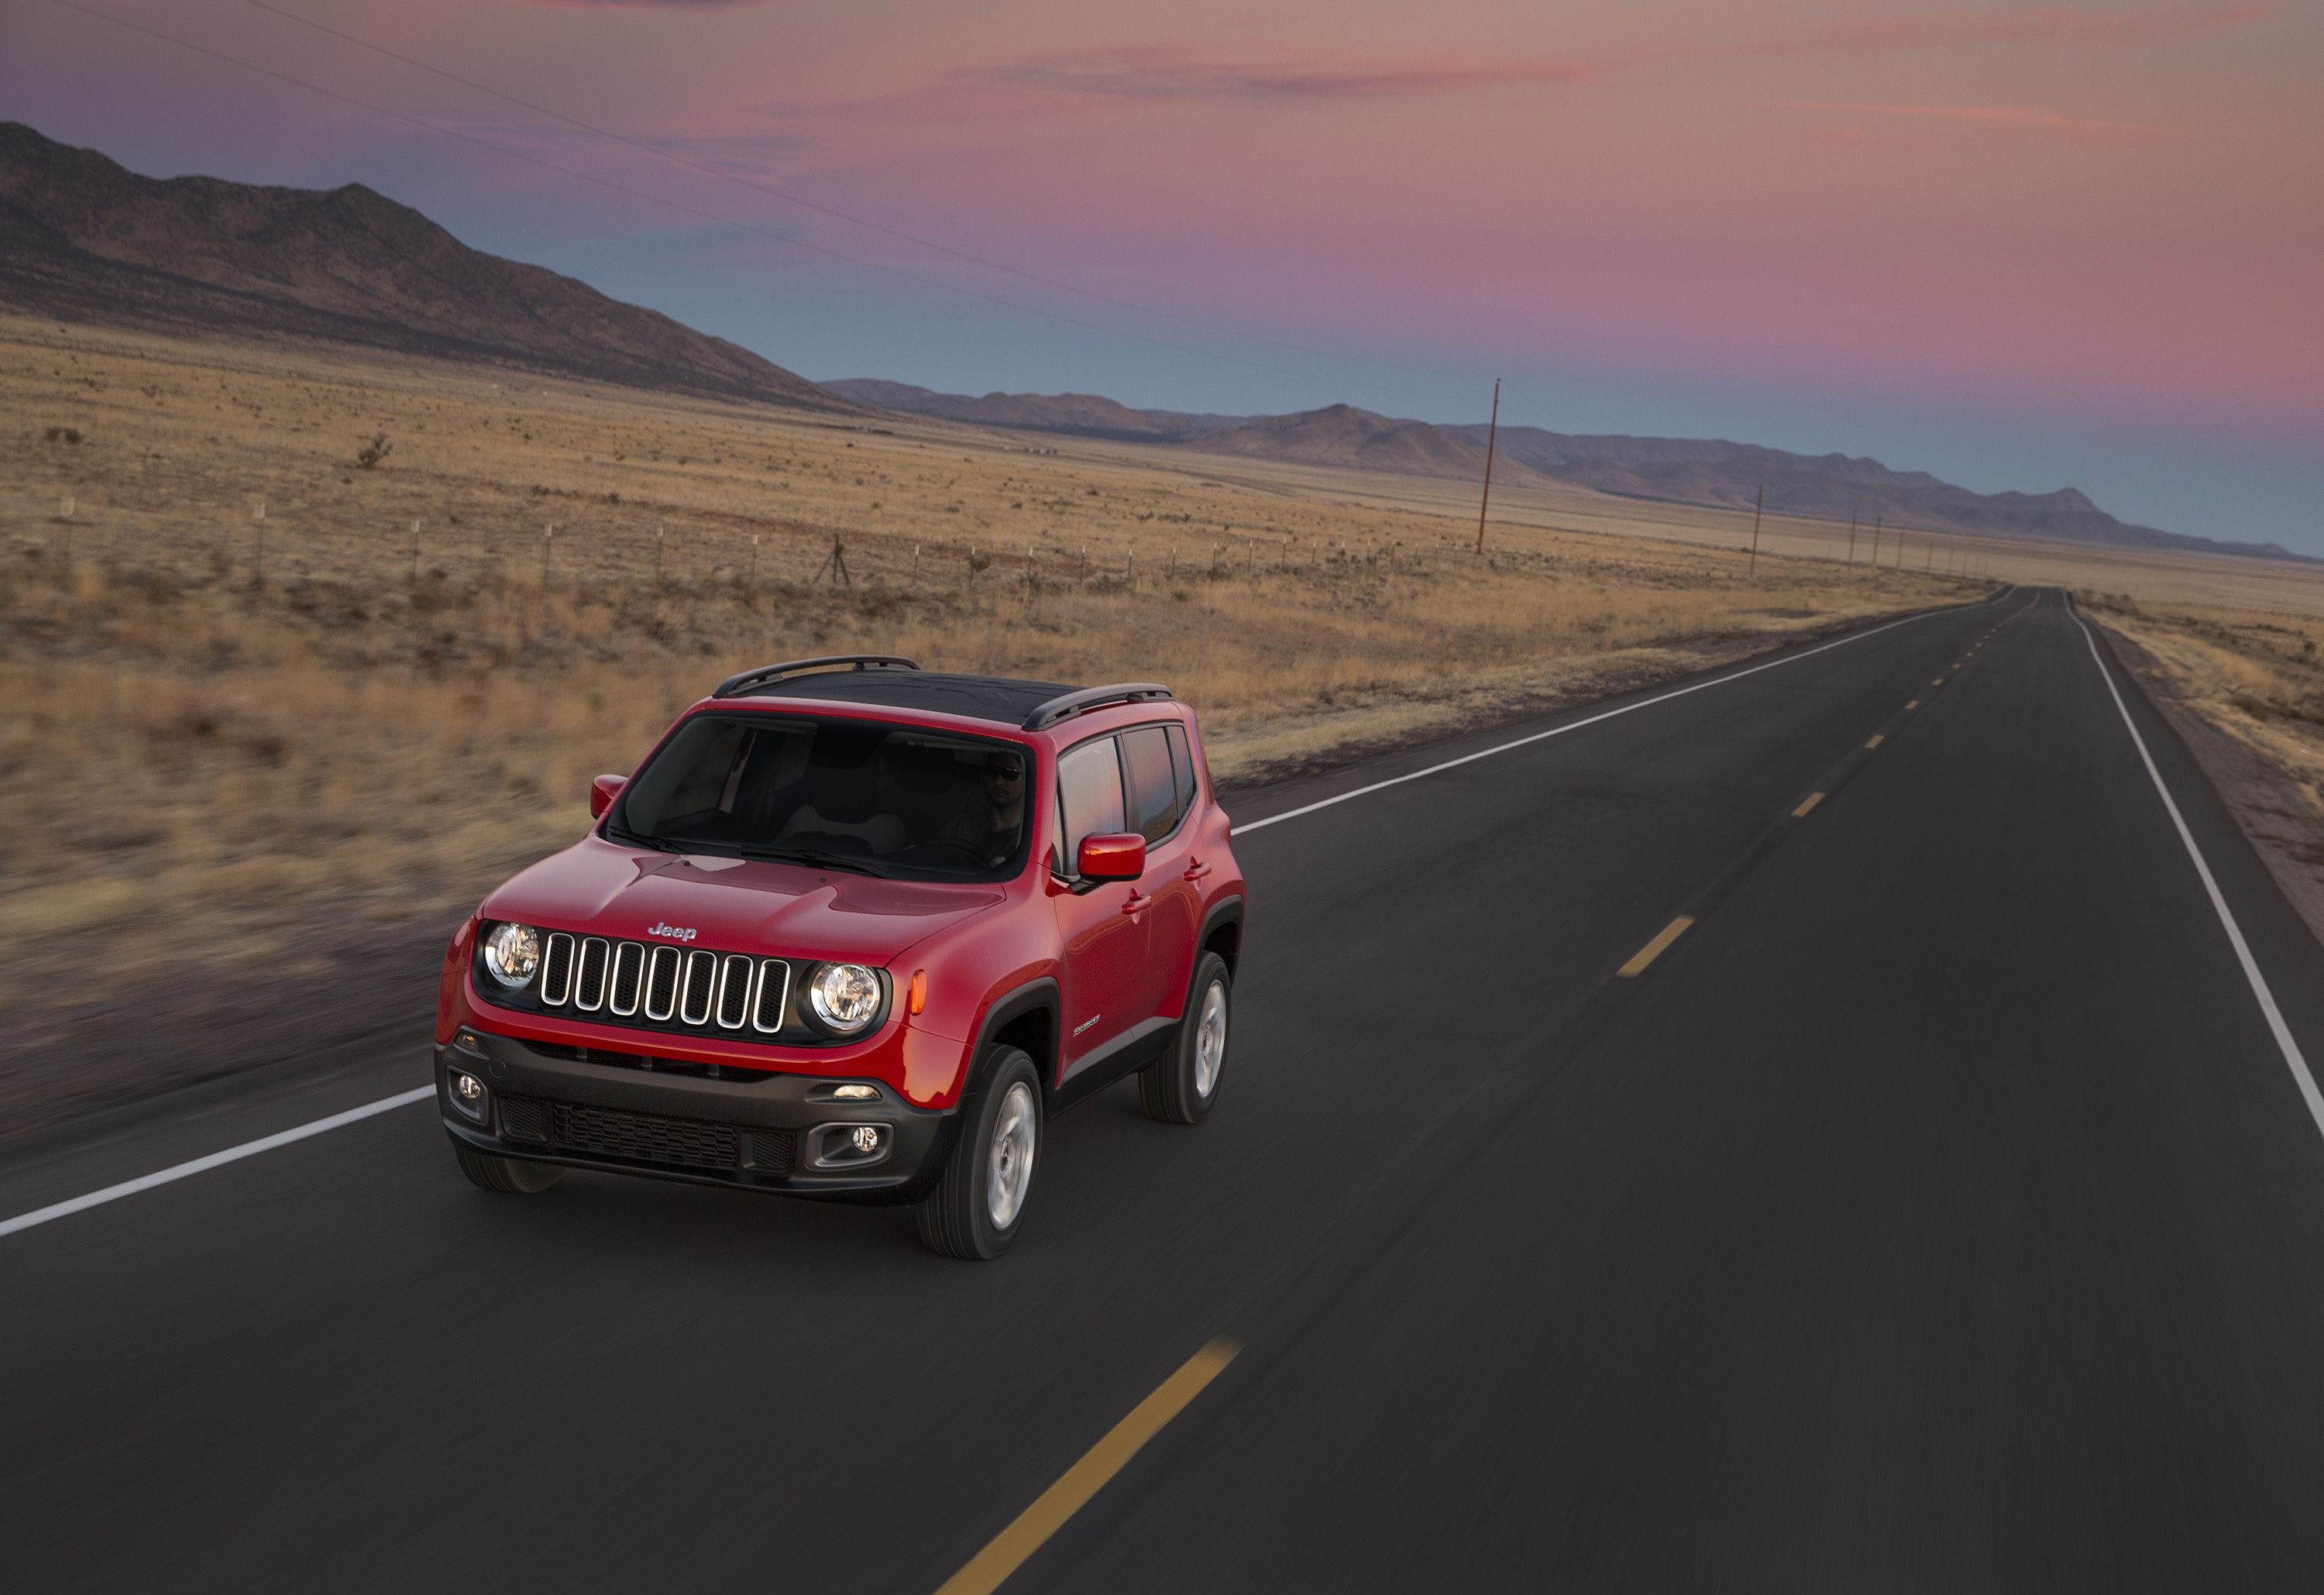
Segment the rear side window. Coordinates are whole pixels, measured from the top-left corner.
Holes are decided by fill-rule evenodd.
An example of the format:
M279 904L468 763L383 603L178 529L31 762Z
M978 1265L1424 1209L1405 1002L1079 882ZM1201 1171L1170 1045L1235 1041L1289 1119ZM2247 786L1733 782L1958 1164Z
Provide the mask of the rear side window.
M1067 751L1058 761L1060 807L1065 830L1063 856L1058 864L1059 872L1073 873L1081 841L1088 835L1122 833L1126 824L1123 788L1116 742L1112 737L1100 737Z
M1182 725L1173 724L1166 727L1171 751L1179 812L1182 816L1191 811L1196 790L1196 781L1186 736Z
M1149 844L1160 842L1175 829L1180 811L1169 744L1163 727L1155 726L1126 732L1120 739L1136 826Z

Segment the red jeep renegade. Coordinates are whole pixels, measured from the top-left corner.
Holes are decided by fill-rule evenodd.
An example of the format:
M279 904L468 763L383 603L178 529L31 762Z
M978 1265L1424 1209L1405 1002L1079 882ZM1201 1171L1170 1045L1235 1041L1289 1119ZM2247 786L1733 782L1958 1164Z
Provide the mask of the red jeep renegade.
M1135 1071L1147 1112L1167 1122L1197 1123L1215 1102L1224 1062L1245 894L1189 712L1151 683L1090 687L929 672L887 656L846 656L777 665L735 676L683 714L632 777L597 777L589 834L495 890L452 940L442 973L434 1053L443 1117L464 1172L494 1192L540 1192L567 1165L843 1201L916 1203L920 1234L935 1250L970 1258L998 1256L1019 1230L1046 1122L1074 1102Z

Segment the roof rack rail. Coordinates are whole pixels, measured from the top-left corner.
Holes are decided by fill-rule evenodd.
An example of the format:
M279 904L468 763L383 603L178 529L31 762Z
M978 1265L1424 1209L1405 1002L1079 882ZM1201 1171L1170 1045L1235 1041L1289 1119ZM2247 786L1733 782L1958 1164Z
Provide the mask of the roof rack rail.
M872 668L919 669L916 661L897 656L868 655L843 655L804 659L760 668L733 676L724 680L710 694L715 699L738 696L752 688L778 681L788 675L815 669L845 666L859 671Z
M1173 698L1169 687L1155 683L1130 683L1077 690L1049 700L1033 710L1023 722L1020 729L1029 732L1046 729L1065 719L1103 705Z

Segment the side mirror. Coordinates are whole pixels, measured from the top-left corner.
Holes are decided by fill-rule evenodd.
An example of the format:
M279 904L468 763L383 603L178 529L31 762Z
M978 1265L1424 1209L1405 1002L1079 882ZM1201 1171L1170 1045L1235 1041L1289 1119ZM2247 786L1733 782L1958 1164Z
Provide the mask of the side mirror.
M1084 837L1079 845L1075 871L1085 880L1099 881L1136 880L1145 870L1146 844L1143 836L1136 834L1098 834Z
M593 820L603 816L626 784L628 777L613 774L601 774L593 779L590 796L590 809Z

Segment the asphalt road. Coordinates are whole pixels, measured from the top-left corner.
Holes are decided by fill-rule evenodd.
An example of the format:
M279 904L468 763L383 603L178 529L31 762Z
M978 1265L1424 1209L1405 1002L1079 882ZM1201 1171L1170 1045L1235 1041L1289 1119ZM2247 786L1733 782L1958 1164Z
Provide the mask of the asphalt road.
M494 1198L466 1185L429 1105L402 1109L0 1239L0 1586L12 1590L167 1588L934 1590L1214 1336L1240 1354L1016 1571L1015 1590L2311 1589L2324 1583L2324 1137L2105 678L2111 672L2295 1042L2324 1066L2324 958L2168 728L2052 595L2024 593L1901 625L1243 834L1254 901L1224 1097L1204 1127L1153 1125L1119 1087L1055 1127L1019 1247L997 1266L946 1263L918 1249L907 1217L576 1173L539 1199ZM337 1060L106 1126L0 1174L3 1218L425 1082L418 1051ZM1267 796L1246 823L1517 735L1508 731ZM1693 921L1637 974L1618 973L1681 916Z

